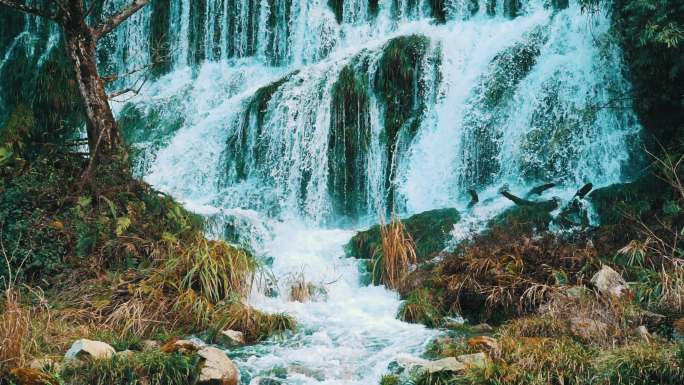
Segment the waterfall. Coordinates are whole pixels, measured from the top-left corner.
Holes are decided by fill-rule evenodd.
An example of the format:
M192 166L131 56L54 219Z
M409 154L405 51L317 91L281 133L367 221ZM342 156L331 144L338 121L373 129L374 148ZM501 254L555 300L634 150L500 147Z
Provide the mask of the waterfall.
M211 218L210 235L224 238L237 227L241 236L227 238L246 244L259 255L271 257L273 275L280 278L280 296L272 298L255 289L249 301L263 310L292 312L300 323L300 332L285 341L276 340L230 352L247 379L278 367L286 369L289 384L375 384L389 362L401 354L419 354L434 331L395 320L399 297L383 288L362 285L357 262L343 258L342 247L356 229L392 212L406 215L440 207L464 208L469 187L480 191L484 202L504 183L517 191L545 181L559 183L554 192L566 199L585 181L600 187L630 178L639 145L640 127L626 95L631 85L625 80L621 52L610 35L610 22L605 15L584 16L576 2L533 0L174 0L157 3L127 22L102 44L102 69L123 73L161 57L164 63L137 97L123 103L113 103L126 138L142 151L135 168L148 182L185 202L188 207ZM287 299L287 278L299 273L328 289L327 301L303 304ZM0 79L6 60L18 49L13 42L0 51ZM490 215L508 204L500 200L478 212ZM104 11L115 9L124 0L108 0Z
M181 27L168 30L189 35L169 39L180 43L173 51L176 70L162 77L124 111L150 111L152 104L183 118L175 138L154 154L156 160L145 173L150 181L180 196L201 196L202 204L248 208L278 216L302 217L314 223L362 223L392 211L406 213L462 204L468 187L483 191L505 184L522 187L550 180L571 187L590 181L599 186L625 179L641 130L629 104L622 97L630 88L623 76L621 54L609 37L609 21L604 17L587 18L575 4L561 10L540 2L497 2L447 1L438 13L432 1L358 1L274 0L227 2L208 0L174 5L169 17ZM201 173L191 159L183 163L178 155L201 152ZM147 33L145 22L138 22L140 36ZM188 98L178 103L178 88ZM131 39L130 26L120 32Z

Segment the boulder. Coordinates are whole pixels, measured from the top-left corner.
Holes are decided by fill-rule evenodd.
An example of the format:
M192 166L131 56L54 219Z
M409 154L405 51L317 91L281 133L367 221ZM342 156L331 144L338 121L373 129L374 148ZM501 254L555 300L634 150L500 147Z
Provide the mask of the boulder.
M481 352L480 353L470 354L461 355L457 357L458 361L465 365L467 367L482 367L486 365L487 359L487 355Z
M65 355L65 359L110 359L115 353L115 349L107 343L85 339L81 339L76 341L75 341Z
M184 340L173 338L161 346L160 350L165 353L170 353L179 352L183 354L187 354L196 352L200 350L202 346L196 342L191 340Z
M198 351L198 355L202 358L200 374L198 382L199 385L235 385L239 384L239 373L237 367L229 358L224 351L214 347L205 347Z
M604 264L599 272L598 272L592 277L591 282L601 294L608 296L615 296L619 297L628 291L627 283L620 274L610 267Z
M244 333L237 331L228 329L220 332L219 337L222 343L229 346L239 346L245 344L245 340Z
M412 372L417 372L415 371L432 373L445 372L459 372L465 370L469 364L461 361L460 358L453 357L449 357L434 361L425 360L421 358L407 356L404 356L397 358L397 364L406 370ZM471 355L462 356L467 362L474 362L475 358L466 357ZM483 356L484 358L484 353L479 353ZM481 357L478 355L472 355L473 356Z
M465 370L467 366L456 358L454 357L449 357L434 361L428 361L422 365L423 369L429 373L446 372L459 372Z
M402 220L408 234L410 234L415 244L417 257L421 261L426 261L434 254L442 250L445 246L450 237L450 233L455 225L460 219L460 214L456 209L450 208L445 208L423 212ZM359 232L355 235L345 247L347 255L357 258L366 259L372 258L381 245L380 232L380 225L375 225L367 230Z
M59 383L56 379L49 375L45 373L35 369L31 368L15 368L10 371L10 374L14 377L14 381L19 385L59 385Z

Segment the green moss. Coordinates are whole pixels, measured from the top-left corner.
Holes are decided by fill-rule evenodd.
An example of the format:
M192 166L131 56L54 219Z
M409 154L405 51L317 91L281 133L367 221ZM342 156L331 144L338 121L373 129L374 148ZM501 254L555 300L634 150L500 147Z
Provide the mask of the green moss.
M447 14L447 8L446 0L430 0L429 4L431 9L432 16L437 22L442 24L446 22Z
M658 139L649 143L653 151L657 153L661 150L661 145L668 147L681 146L681 130L684 125L684 96L681 85L684 81L684 43L681 32L684 28L684 3L680 1L671 2L654 0L619 0L612 2L584 1L589 7L604 3L610 7L616 34L619 38L632 86L633 105L647 133L647 139ZM672 41L679 35L679 42Z
M616 184L597 189L590 193L588 197L598 217L599 222L603 225L608 225L619 224L624 221L625 214L634 215L638 217L651 212L660 210L668 200L673 198L671 190L663 181L654 176L649 174L641 177L633 182Z
M355 218L365 213L368 203L366 198L368 150L370 143L371 130L370 117L370 103L367 80L364 75L358 76L353 66L346 66L342 70L337 81L332 87L331 110L331 127L329 132L328 151L328 190L332 196L335 213Z
M439 301L440 296L426 288L421 288L411 292L401 306L398 313L398 318L405 322L414 323L419 323L432 328L440 326L442 323L444 315L440 309L441 305Z
M426 107L425 90L419 83L423 72L423 61L430 44L429 38L422 35L410 35L395 38L389 41L383 48L383 52L378 64L373 87L383 106L384 126L381 139L385 144L388 162L390 166L386 167L385 185L388 197L388 211L393 211L394 197L394 187L391 181L391 173L397 156L397 152L402 150L396 145L401 141L405 145L414 137L420 126L422 115Z
M467 154L477 154L477 156L466 156L465 178L472 184L482 186L491 183L501 167L497 160L503 133L501 127L506 120L510 111L508 107L520 81L529 73L535 64L540 51L540 47L546 39L543 29L537 29L524 37L522 41L518 42L496 55L489 64L487 73L481 78L473 95L467 103L470 111L465 114L463 125L468 128L464 140L470 145Z
M399 385L400 383L400 377L396 375L390 375L392 374L388 375L383 375L380 381L380 385Z
M518 16L521 12L522 8L522 4L521 0L503 0L503 7L504 15L512 19Z
M9 117L5 125L0 128L0 145L10 149L16 152L20 152L26 145L30 139L30 135L34 133L36 129L36 120L32 109L24 104L19 104L14 110Z
M344 0L328 0L328 5L333 12L338 23L342 23L343 17L343 12Z
M506 228L512 231L526 232L541 231L546 230L553 219L548 209L544 207L530 206L515 206L506 210L502 213L496 216L490 223L490 227L498 226L502 228Z
M269 38L267 42L266 50L269 54L270 64L275 66L279 66L285 64L289 58L286 39L281 38L290 35L290 23L285 21L289 21L292 9L292 0L267 0L270 11L268 15L267 24L269 33Z
M232 37L241 34L246 35L246 44L244 45L232 38L227 38L227 45L226 49L227 57L252 56L256 53L258 32L259 28L259 20L261 0L246 0L242 2L224 0L228 1L227 14L225 17L226 22L227 36ZM249 17L245 21L239 12L246 6Z
M402 221L408 234L412 237L416 246L416 253L419 260L424 261L430 257L435 253L440 251L445 247L453 227L460 219L460 215L456 209L447 208L428 211L414 215ZM358 258L371 258L379 251L381 242L380 237L380 226L376 225L365 231L362 231L356 234L345 247L348 255Z
M118 115L118 125L125 141L133 146L133 158L137 174L144 174L155 158L158 151L166 145L185 122L184 115L175 113L177 109L172 107L181 103L180 99L173 99L161 104L138 105L131 103L127 103Z
M244 180L248 175L250 171L250 166L247 162L251 160L257 165L260 165L262 160L266 153L267 146L260 138L262 133L264 120L267 112L268 104L273 96L280 88L285 83L299 72L295 71L278 80L258 89L250 99L244 111L238 133L228 138L227 145L227 157L225 162L228 175L236 180Z

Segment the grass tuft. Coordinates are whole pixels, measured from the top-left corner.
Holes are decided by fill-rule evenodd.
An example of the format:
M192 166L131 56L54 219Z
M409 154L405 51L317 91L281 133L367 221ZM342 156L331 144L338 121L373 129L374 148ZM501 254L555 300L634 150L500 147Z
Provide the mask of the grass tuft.
M417 258L415 250L415 245L411 237L407 232L399 217L394 217L388 225L381 219L380 231L381 233L381 241L380 250L376 250L376 254L373 260L373 275L375 283L381 283L390 288L395 289L399 287L401 281L408 272L411 265L417 263ZM375 280L377 276L380 280Z

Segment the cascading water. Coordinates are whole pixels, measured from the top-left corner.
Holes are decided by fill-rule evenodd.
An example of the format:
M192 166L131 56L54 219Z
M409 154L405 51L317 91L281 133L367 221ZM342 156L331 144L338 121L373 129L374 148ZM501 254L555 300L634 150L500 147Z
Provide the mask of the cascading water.
M586 16L574 2L445 0L177 0L156 3L125 25L105 45L113 53L102 61L108 72L124 72L160 56L166 63L138 97L114 105L127 138L143 151L136 166L147 181L186 202L189 207L212 218L211 234L220 238L236 227L246 230L234 238L273 260L271 270L281 280L280 296L272 299L255 290L250 301L257 307L294 314L301 326L296 336L231 352L246 378L281 367L288 371L288 383L374 384L391 360L402 354L418 354L435 332L395 320L399 297L383 288L362 286L356 262L344 258L342 247L353 234L349 229L367 224L393 211L403 215L441 207L465 208L466 190L472 187L480 191L483 205L468 213L454 235L510 203L494 197L503 183L520 190L541 182L559 182L555 194L567 199L582 182L604 185L627 179L641 131L630 106L623 100L630 87L622 76L621 53L609 36L609 20L602 15ZM327 287L327 300L303 304L288 300L287 280L297 274ZM105 9L125 3L121 0L108 0Z

